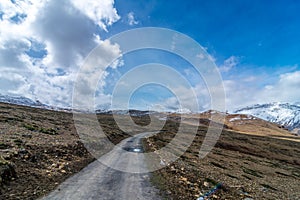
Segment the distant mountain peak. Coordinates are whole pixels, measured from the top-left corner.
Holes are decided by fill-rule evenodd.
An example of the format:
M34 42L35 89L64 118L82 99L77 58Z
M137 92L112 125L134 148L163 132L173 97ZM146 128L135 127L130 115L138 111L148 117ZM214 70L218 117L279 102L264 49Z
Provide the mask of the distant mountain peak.
M33 107L46 109L53 110L59 110L69 112L72 110L69 108L61 108L47 105L42 103L38 100L35 100L35 101L29 98L20 96L16 96L4 95L0 94L0 102L5 103L18 105L27 106Z
M239 109L234 112L235 113L249 114L265 120L279 124L289 129L289 130L293 130L300 129L300 105L288 103L277 102L273 102L273 103L260 104L256 104L252 106L248 106L244 108Z
M37 107L40 107L47 106L43 104L38 100L35 101L31 99L26 97L16 96L4 95L0 94L0 102L13 104L22 105Z

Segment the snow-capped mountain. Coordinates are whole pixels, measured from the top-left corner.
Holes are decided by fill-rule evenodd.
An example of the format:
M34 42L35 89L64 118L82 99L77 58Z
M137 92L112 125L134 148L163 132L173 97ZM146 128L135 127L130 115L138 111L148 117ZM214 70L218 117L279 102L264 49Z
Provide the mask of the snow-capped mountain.
M271 103L267 104L257 104L253 106L250 106L236 110L235 113L248 114L255 116L262 119L282 125L290 130L299 129L300 129L300 105L298 104L282 103Z
M35 107L42 107L47 106L38 101L34 101L28 98L24 97L15 96L1 95L0 93L0 102L13 104L22 105L30 106Z
M58 110L68 112L72 111L71 110L70 108L62 108L51 106L44 104L37 100L35 101L31 99L24 97L18 96L14 96L4 95L0 94L0 102L5 103L20 105L33 107L46 109L53 110Z

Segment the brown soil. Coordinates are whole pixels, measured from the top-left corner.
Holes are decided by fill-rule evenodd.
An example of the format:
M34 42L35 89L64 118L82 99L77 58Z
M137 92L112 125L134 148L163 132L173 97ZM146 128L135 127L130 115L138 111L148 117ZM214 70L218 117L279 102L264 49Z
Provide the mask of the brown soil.
M209 111L199 114L187 114L181 115L185 120L182 122L191 125L195 125L199 123L202 125L209 125L212 115L215 119L219 119L221 122L223 118L224 128L246 134L264 136L292 136L295 134L292 134L286 129L284 127L274 123L268 122L259 118L250 115L240 114L226 114L214 111ZM178 114L172 114L170 117L178 119L180 117ZM290 140L296 140L300 141L299 137L291 137Z
M81 142L74 126L73 118L71 113L61 112L0 103L0 199L35 199L44 195L53 190L59 184L73 174L79 171L94 159ZM113 143L117 143L128 136L118 129L116 127L111 115L102 115L98 117L100 122L104 125L103 129Z
M152 182L161 189L163 195L168 199L196 199L212 190L218 183L221 184L220 188L214 193L209 196L209 199L300 199L299 185L300 181L300 142L285 140L278 138L273 138L270 136L261 136L241 133L227 130L223 130L221 137L212 151L203 160L198 157L200 147L207 131L207 127L201 126L192 144L184 154L175 162L162 169L155 172L152 178ZM153 151L164 146L173 138L177 131L178 122L170 120L159 134L147 139L145 142L148 146L148 151ZM188 135L191 125L184 124L185 133ZM286 134L284 138L291 136L291 134Z
M184 154L177 161L154 173L152 177L152 182L161 189L163 195L169 199L194 199L208 192L219 183L223 185L208 198L213 199L300 199L299 187L300 175L300 146L299 139L280 127L260 120L257 122L244 120L244 125L236 120L231 124L227 116L226 127L215 147L204 159L199 159L198 154L200 147L206 133L207 127L201 125L192 144ZM52 190L60 183L73 174L79 171L94 159L85 148L75 130L72 114L0 103L0 199L36 199L43 196ZM180 115L169 116L168 121L158 135L149 138L145 141L148 151L153 151L167 144L176 134L180 121ZM110 114L102 114L97 116L102 128L110 140L115 144L129 136L119 129ZM188 134L192 129L194 120L199 120L203 124L209 123L208 117L202 115L201 120L193 116L184 116L192 120L185 120L184 131ZM137 124L145 126L149 123L149 116L132 117ZM133 134L142 132L144 127L140 128L128 126L127 129ZM241 132L237 131L237 127L245 129ZM123 116L116 116L122 120ZM253 129L250 133L247 129Z

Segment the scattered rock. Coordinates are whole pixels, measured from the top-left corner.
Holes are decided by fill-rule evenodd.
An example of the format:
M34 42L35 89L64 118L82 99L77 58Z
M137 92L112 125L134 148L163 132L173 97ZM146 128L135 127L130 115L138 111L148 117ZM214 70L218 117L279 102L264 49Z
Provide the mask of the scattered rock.
M187 178L183 177L180 177L179 180L182 181L187 182Z
M1 141L0 145L0 149L7 149L11 147L9 144L3 143Z
M0 185L7 183L12 180L12 179L17 177L16 174L15 169L13 164L5 160L1 157L0 158Z
M209 183L205 181L203 184L205 187L209 187Z

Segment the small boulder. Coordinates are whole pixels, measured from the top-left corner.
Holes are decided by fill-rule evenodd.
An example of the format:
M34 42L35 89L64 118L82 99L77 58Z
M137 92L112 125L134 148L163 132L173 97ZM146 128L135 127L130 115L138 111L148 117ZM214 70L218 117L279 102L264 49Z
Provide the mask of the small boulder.
M12 179L17 177L16 174L16 172L13 164L12 164L1 157L0 158L0 185L2 185L6 183L7 183L12 180Z

